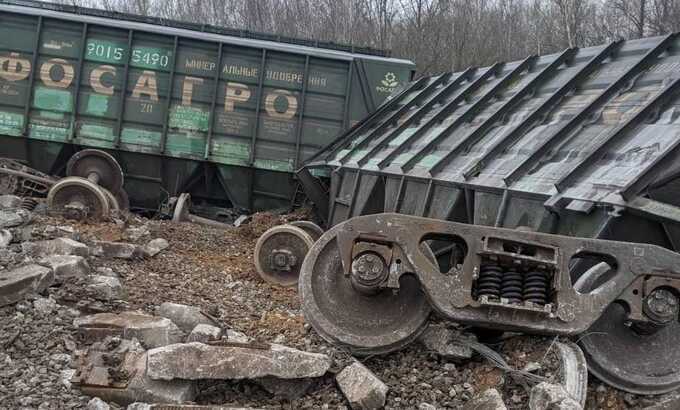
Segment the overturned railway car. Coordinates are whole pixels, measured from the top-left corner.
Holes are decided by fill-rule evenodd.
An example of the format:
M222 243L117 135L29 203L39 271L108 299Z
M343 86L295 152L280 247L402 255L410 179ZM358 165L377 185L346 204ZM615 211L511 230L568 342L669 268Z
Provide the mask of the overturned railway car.
M680 110L680 38L675 34L664 37L614 43L598 47L571 49L549 56L532 56L523 60L420 79L313 158L300 173L329 227L358 215L389 212L500 227L527 227L537 231L573 236L614 239L658 244L674 250L680 249L680 233L674 223L680 219L675 207L680 205ZM330 190L324 192L309 173L318 168L330 170Z
M677 260L680 249L680 36L671 35L579 49L420 79L310 160L298 175L330 229L310 250L301 269L299 287L306 317L326 339L369 353L390 351L416 338L432 307L445 317L476 326L554 334L585 316L593 321L564 333L577 335L593 374L619 388L633 393L658 394L680 387L680 353L675 342L680 336L677 261L664 265L664 258ZM414 250L425 241L434 252L439 271L424 257ZM329 173L330 182L313 178L321 169ZM656 305L667 315L663 322L654 317ZM547 262L562 264L560 270L546 270ZM401 268L416 275L399 277ZM606 248L617 246L617 255ZM402 268L407 261L417 266Z
M122 166L125 176L125 186L134 207L156 209L165 197L191 191L193 199L220 206L259 210L289 204L295 190L291 173L316 151L377 107L396 89L410 81L415 67L411 62L387 57L385 52L242 31L30 1L0 1L0 156L22 161L48 174L62 174L68 158L85 147L108 150Z

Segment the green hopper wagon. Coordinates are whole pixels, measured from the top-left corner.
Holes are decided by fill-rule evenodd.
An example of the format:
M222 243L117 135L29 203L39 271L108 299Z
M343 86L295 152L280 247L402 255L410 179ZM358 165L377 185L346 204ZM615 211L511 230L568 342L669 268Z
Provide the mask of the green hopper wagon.
M67 159L87 147L109 152L120 164L125 174L125 187L134 208L155 209L167 198L188 191L197 202L218 206L262 210L288 205L295 193L293 173L307 158L380 105L395 90L412 80L414 63L392 58L377 50L200 25L30 1L0 1L0 157L10 158L52 175L64 175Z

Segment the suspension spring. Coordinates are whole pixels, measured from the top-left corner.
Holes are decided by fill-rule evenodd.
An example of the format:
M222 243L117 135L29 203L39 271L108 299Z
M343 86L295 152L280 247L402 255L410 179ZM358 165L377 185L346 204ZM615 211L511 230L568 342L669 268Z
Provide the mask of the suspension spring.
M487 296L490 299L499 299L501 295L501 289L503 274L501 267L495 264L489 264L480 267L479 277L477 283L477 297Z
M38 201L32 198L23 198L20 207L25 210L30 211L34 211L38 204Z
M522 303L523 297L523 274L514 269L507 270L503 274L501 288L501 298L507 299L509 303L519 304Z
M535 271L531 271L526 273L524 285L523 296L524 301L540 305L545 305L548 300L548 296L549 280L548 276L545 272Z

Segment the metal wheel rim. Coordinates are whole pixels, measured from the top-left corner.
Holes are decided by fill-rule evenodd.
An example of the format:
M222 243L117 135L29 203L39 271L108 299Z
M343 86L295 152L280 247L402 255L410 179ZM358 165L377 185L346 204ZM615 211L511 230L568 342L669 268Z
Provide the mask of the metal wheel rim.
M186 215L188 214L191 207L191 196L187 193L182 193L179 197L175 205L172 221L176 223L182 222L186 220Z
M129 197L126 191L122 188L115 194L116 199L121 210L128 211L130 208L130 204Z
M306 232L316 241L322 236L324 232L322 228L313 222L309 221L301 220L303 221L294 221L289 223L289 225L297 227L302 229Z
M95 172L100 176L99 185L113 192L117 192L122 188L124 181L124 177L122 169L113 156L103 151L95 149L87 149L78 152L71 157L67 164L66 172L67 176L76 176L86 178L91 172Z
M589 371L599 379L616 388L630 393L647 395L668 393L680 387L680 352L675 345L680 338L680 324L677 320L652 335L640 335L624 325L625 309L619 303L614 303L605 310L601 316L578 341L587 360ZM596 265L584 274L593 276L593 280L581 277L579 281L582 286L592 287L598 277L603 275L601 267ZM592 289L576 289L582 293Z
M110 212L109 202L106 196L99 186L84 178L76 177L67 177L56 183L50 190L47 197L47 205L51 212L64 213L64 206L74 199L78 199L78 195L81 195L81 199L86 201L92 205L93 214L87 216L95 219L103 219L108 217Z
M415 340L426 327L431 308L416 278L410 275L402 277L400 290L397 295L393 295L391 290L385 290L374 296L362 295L351 289L350 279L344 276L341 270L334 228L324 234L311 249L303 264L298 286L305 318L326 341L345 347L354 354L361 356L387 353L401 349ZM333 289L338 291L334 296Z
M257 272L262 279L270 283L283 286L293 286L297 285L299 277L300 267L287 274L277 274L273 273L262 263L262 259L266 256L267 248L271 245L270 241L276 240L276 236L282 234L291 235L298 240L298 245L304 249L304 252L296 252L292 243L289 245L288 250L292 249L298 259L298 266L302 266L302 261L314 244L314 239L306 232L302 229L294 226L286 225L280 225L272 228L265 232L257 241L254 253L254 261Z
M105 188L101 187L98 188L104 193L104 194L108 202L110 211L114 212L118 212L121 208L120 207L117 199L110 191Z

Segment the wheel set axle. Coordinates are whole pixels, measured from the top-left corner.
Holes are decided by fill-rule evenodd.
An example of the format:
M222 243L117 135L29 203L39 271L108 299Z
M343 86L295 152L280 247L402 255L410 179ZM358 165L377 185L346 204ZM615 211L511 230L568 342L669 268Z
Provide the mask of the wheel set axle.
M300 269L299 287L304 315L322 337L359 355L382 354L402 348L415 339L425 327L432 309L447 320L479 328L576 337L584 351L592 373L615 387L638 394L660 394L680 387L680 351L675 345L680 338L680 255L660 246L580 238L449 222L397 214L378 214L350 219L331 228L311 248ZM453 243L462 257L460 263L445 265L446 255L433 258L423 243L436 244L433 251Z
M97 220L106 219L122 210L127 210L129 206L129 200L123 188L124 178L122 170L117 161L109 154L101 150L87 149L75 154L68 162L66 169L67 176L53 184L47 195L47 202L48 208L52 214L64 216L69 219L80 220L90 219Z

